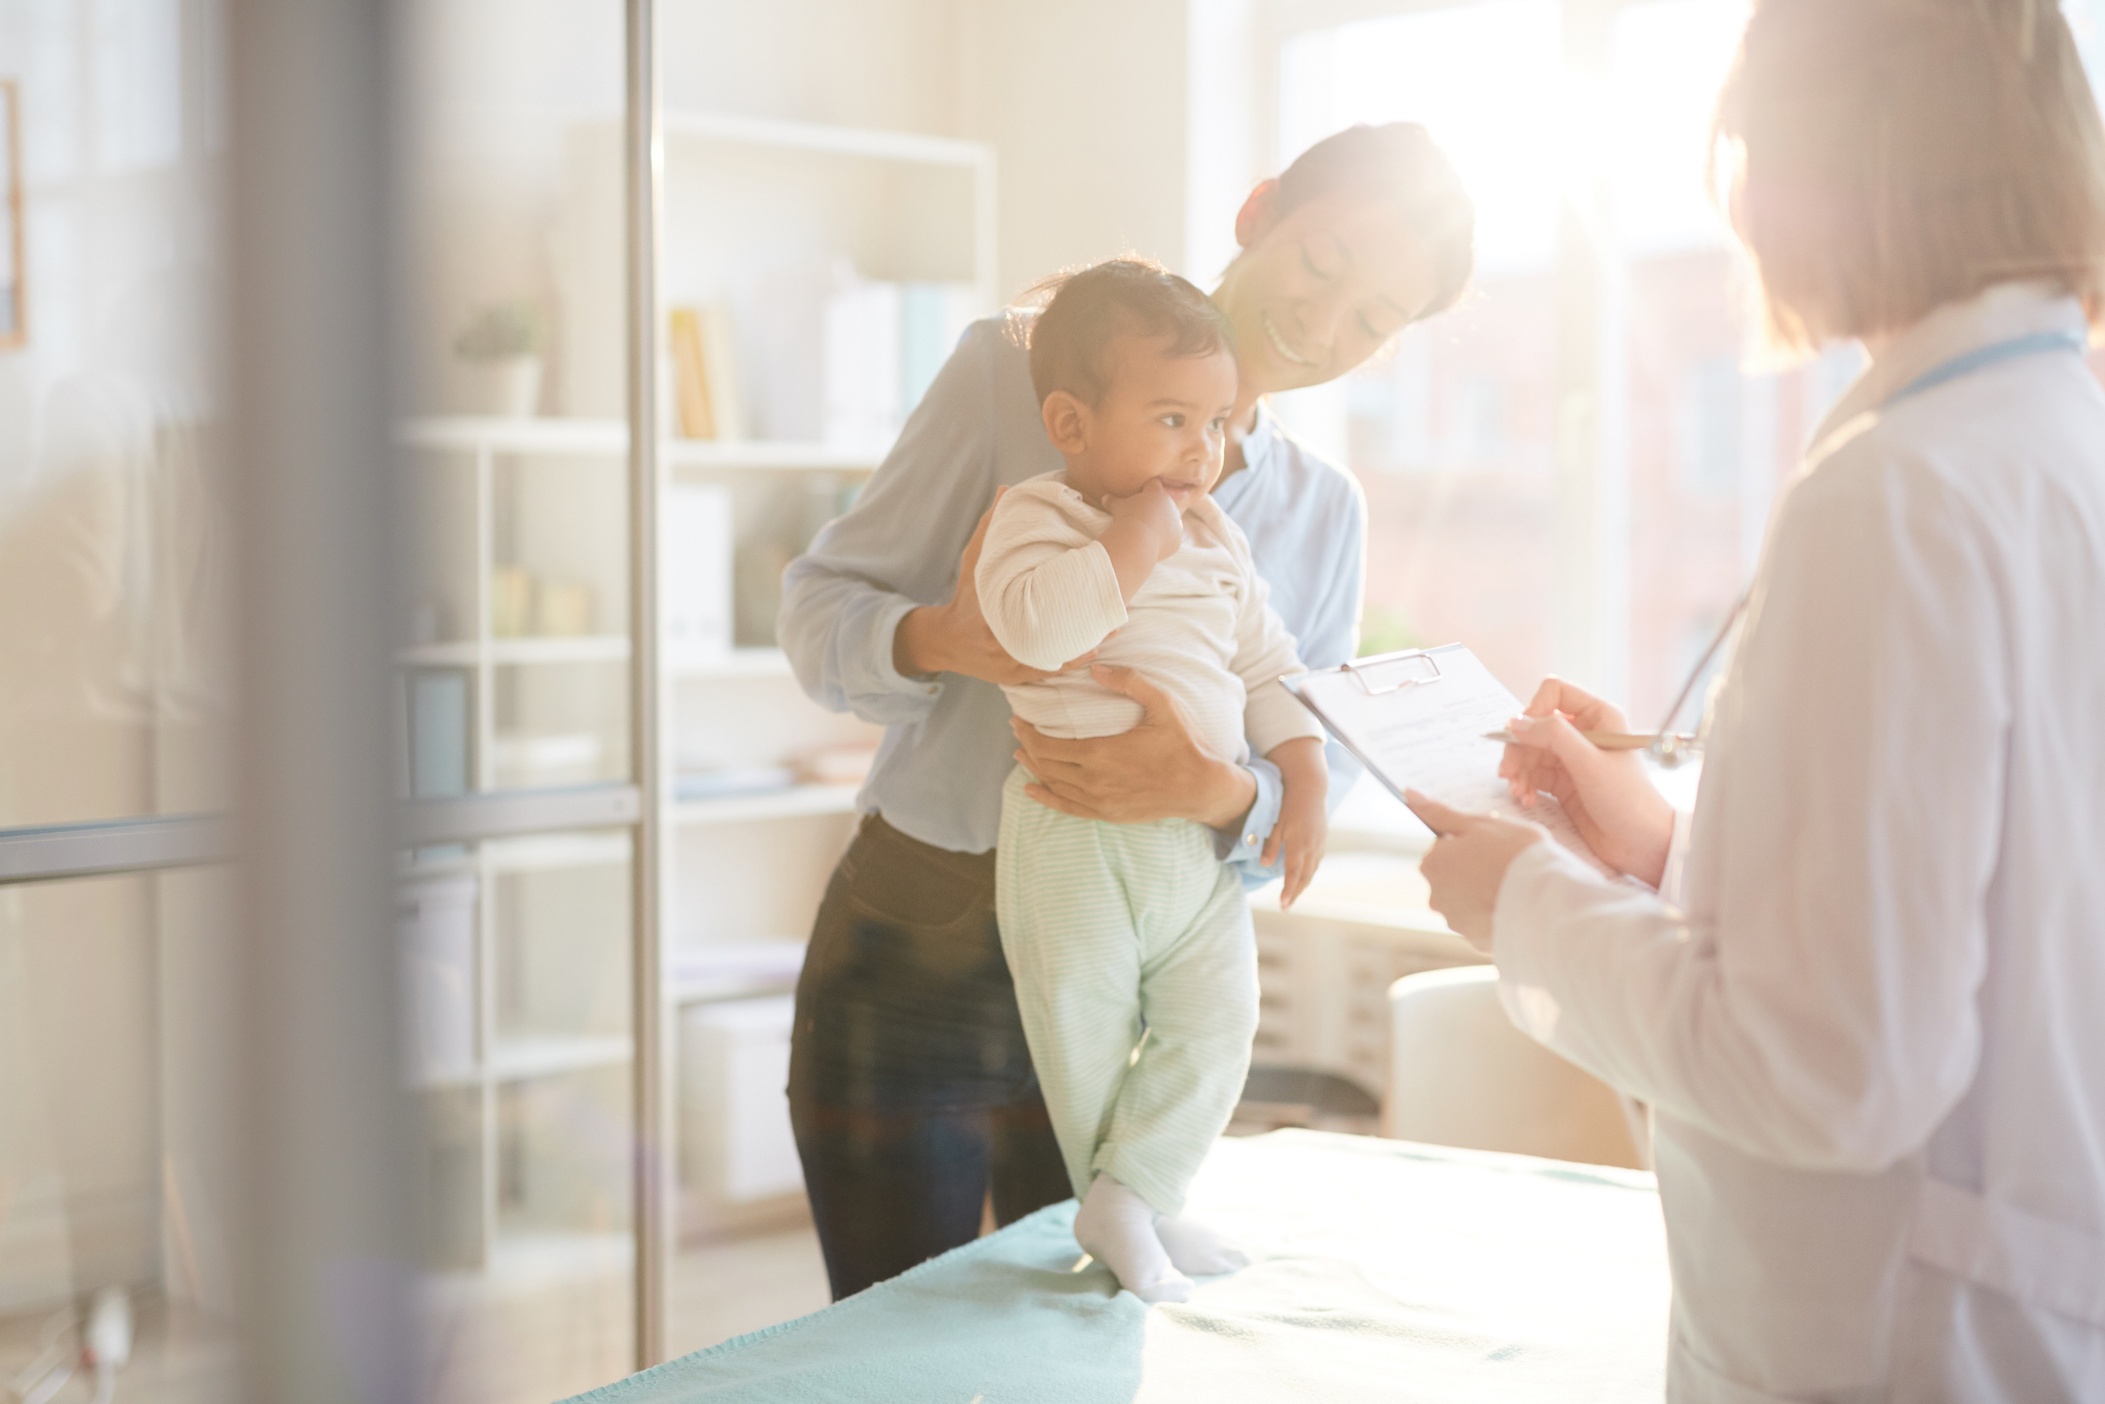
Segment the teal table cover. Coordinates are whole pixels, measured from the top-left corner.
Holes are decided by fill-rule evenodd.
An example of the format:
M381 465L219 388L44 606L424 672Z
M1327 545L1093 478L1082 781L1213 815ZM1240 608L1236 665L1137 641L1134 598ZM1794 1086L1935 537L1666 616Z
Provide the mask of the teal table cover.
M1074 1202L1058 1204L817 1313L703 1350L579 1397L575 1404L781 1404L785 1401L927 1401L931 1404L1133 1404L1137 1401L1343 1401L1659 1401L1663 1394L1669 1286L1656 1190L1648 1174L1359 1137L1285 1131L1219 1143L1193 1189L1192 1208L1231 1232L1255 1260L1241 1273L1203 1280L1189 1304L1150 1307L1116 1288L1107 1270L1083 1259L1071 1233Z

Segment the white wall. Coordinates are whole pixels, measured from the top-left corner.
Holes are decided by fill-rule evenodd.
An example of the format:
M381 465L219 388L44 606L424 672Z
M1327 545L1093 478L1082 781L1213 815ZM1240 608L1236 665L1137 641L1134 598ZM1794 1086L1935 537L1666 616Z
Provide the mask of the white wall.
M1056 4L992 0L969 8L964 17L970 38L959 79L966 136L990 142L997 148L1001 179L999 285L1006 296L1061 267L1133 250L1181 269L1185 261L1186 0L1065 0Z

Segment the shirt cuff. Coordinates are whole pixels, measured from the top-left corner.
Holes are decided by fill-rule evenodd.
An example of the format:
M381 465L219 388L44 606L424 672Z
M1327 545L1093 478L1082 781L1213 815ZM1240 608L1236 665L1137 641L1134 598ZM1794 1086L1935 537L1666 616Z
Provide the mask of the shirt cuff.
M898 672L895 663L895 643L897 630L907 615L920 606L910 599L900 598L886 606L871 633L877 646L866 664L864 686L849 689L851 693L872 693L933 700L941 694L943 686L938 677L911 677Z
M1278 821L1283 800L1284 782L1277 766L1260 758L1253 758L1246 765L1256 782L1256 796L1240 827L1236 829L1213 831L1216 856L1222 861L1238 867L1246 888L1258 886L1278 875L1277 867L1269 869L1261 863L1264 847Z

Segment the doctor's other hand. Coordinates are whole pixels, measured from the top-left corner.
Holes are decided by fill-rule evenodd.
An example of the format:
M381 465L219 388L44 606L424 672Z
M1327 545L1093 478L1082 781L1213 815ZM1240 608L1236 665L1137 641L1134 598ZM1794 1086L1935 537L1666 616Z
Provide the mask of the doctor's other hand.
M904 677L925 677L940 673L952 673L1004 686L1041 680L1056 675L1020 664L1002 647L985 620L976 592L976 570L995 507L991 507L981 517L962 554L952 598L941 605L914 608L899 621L893 639L894 668ZM1096 656L1093 651L1067 663L1060 673L1087 666ZM1006 487L996 492L997 504Z
M1491 953L1493 944L1493 920L1500 887L1513 860L1535 843L1549 841L1546 832L1537 826L1455 810L1414 790L1406 792L1406 804L1438 837L1419 865L1430 887L1430 905L1451 927L1482 952Z
M1656 888L1663 876L1674 829L1674 810L1648 778L1639 751L1604 751L1585 739L1584 731L1626 731L1629 724L1619 708L1570 683L1553 677L1544 681L1524 712L1507 725L1514 740L1505 747L1499 773L1523 808L1535 805L1541 792L1555 796L1593 851L1607 864Z

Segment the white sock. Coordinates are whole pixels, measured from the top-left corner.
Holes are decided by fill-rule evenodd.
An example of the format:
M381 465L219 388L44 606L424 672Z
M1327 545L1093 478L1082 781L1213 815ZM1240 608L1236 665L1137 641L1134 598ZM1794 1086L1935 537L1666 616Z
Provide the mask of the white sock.
M1181 1302L1189 1299L1194 1284L1175 1267L1155 1231L1155 1214L1142 1197L1110 1175L1099 1173L1090 1186L1075 1217L1075 1235L1082 1249L1111 1270L1121 1287L1147 1302Z
M1232 1273L1249 1265L1248 1255L1203 1221L1188 1216L1163 1217L1155 1223L1155 1231L1173 1265L1180 1271L1194 1277Z

